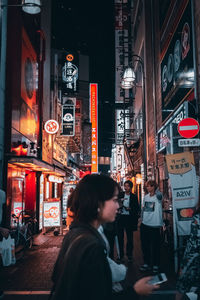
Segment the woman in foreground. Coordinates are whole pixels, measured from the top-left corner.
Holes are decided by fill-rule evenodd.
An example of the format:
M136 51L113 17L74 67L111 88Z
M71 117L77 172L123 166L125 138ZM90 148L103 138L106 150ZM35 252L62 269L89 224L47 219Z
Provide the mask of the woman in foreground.
M101 236L97 230L100 225L106 222L113 222L119 207L118 200L118 184L112 179L104 175L93 174L85 176L78 184L73 193L72 205L71 209L74 214L74 221L65 237L53 271L52 279L54 283L52 291L51 299L57 299L78 300L83 299L92 300L131 299L137 299L137 295L148 295L155 289L160 287L147 284L151 277L146 277L139 280L132 286L120 293L112 294L112 284L111 271L107 259L107 252L105 243Z

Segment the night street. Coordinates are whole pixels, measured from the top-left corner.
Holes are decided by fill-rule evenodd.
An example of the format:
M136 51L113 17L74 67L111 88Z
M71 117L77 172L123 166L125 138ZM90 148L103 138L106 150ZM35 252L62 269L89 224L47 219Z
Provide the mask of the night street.
M22 299L69 300L118 300L157 299L200 300L200 49L200 0L0 0L0 253L0 300ZM54 282L54 292L50 294Z
M16 264L17 265L6 267L0 270L0 277L1 287L4 291L5 299L27 299L25 298L34 299L48 299L49 294L52 286L51 276L53 267L64 236L54 236L52 231L44 235L40 235L35 239L33 248L23 253L17 254L18 260ZM163 271L167 274L168 282L162 285L160 290L156 292L154 296L148 297L148 299L159 299L160 296L163 299L174 299L175 285L174 287L175 279L175 275L173 271L173 262L169 260L164 249L163 248L162 257L161 271ZM139 267L142 263L141 251L139 239L139 234L135 232L134 237L135 248L134 253L134 259L133 263L125 263L128 267L128 282L131 283L144 276L145 275L152 275L152 273L145 272L144 274L139 271ZM146 300L146 297L141 298Z

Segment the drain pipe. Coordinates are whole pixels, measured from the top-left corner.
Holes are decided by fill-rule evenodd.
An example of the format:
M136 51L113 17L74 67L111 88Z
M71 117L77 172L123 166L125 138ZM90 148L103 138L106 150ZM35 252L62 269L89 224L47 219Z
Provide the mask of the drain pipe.
M152 94L153 98L154 116L154 137L155 145L154 158L155 166L153 171L154 173L154 177L158 183L159 185L158 163L158 161L156 151L156 144L157 126L157 119L156 121L157 111L156 103L155 86L156 83L155 78L155 54L154 45L155 41L154 34L155 25L154 20L154 13L153 0L151 0L151 38L152 56L152 66L153 66L152 70L153 86Z

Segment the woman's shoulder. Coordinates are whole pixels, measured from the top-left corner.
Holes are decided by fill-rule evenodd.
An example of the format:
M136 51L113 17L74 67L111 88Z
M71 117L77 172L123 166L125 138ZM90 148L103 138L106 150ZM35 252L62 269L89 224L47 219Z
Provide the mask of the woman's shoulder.
M105 247L105 244L100 234L96 229L91 227L92 226L72 226L72 228L70 230L66 235L66 241L67 239L70 243L71 244L72 242L78 244L81 248L83 244L84 245L92 246L97 245L104 247Z

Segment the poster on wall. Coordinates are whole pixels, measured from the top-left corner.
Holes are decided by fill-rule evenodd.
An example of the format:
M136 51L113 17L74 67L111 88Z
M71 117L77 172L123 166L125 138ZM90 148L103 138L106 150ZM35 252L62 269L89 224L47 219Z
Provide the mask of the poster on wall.
M172 191L173 211L173 215L177 227L178 235L182 236L190 234L190 229L192 217L198 202L198 186L193 153L189 152L177 153L179 154L166 155L166 159L169 176Z
M37 138L37 114L36 95L38 86L38 68L36 52L35 51L27 34L23 28L22 31L22 45L21 68L21 94L20 117L20 121L19 128L20 132L33 142L36 142Z
M11 190L12 194L11 196L12 200L11 213L11 217L13 213L14 214L18 217L20 218L19 221L20 225L22 221L22 217L21 213L23 209L24 211L25 205L25 204L23 200L24 194L24 182L23 178L14 177L16 178L12 178L12 188ZM11 220L11 226L16 226L15 220L12 217Z
M56 227L61 225L61 208L60 201L49 202L45 201L43 203L43 227Z

